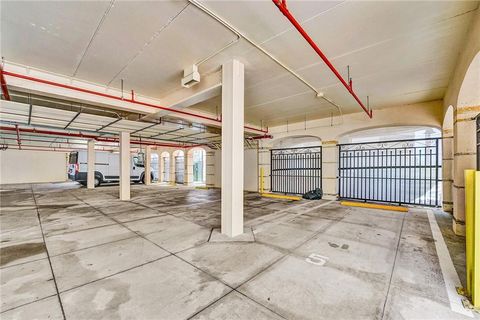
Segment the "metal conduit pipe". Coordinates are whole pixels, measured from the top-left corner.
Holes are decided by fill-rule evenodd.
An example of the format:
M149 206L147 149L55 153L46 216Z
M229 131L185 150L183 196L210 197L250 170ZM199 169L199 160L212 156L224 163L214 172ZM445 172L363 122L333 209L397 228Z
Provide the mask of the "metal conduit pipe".
M333 65L308 34L289 11L286 4L286 0L272 0L273 2L305 39L330 69L340 81L343 85L354 98L357 102L371 119L374 113L366 107L354 92L351 79L349 79L349 83L342 77L338 71Z
M237 29L232 25L205 6L199 2L195 0L187 0L192 4L199 9L217 21L225 27L248 42L272 60L299 80L312 90L316 95L316 97L323 99L335 107L339 112L342 118L343 114L340 106L332 101L332 100L325 97L324 93L319 91L311 84L296 72L278 59L246 35Z
M0 74L18 78L26 80L45 84L62 88L76 91L80 92L94 95L125 102L159 109L188 116L194 117L215 122L219 123L223 122L219 119L193 113L170 108L139 101L134 99L133 94L131 99L126 99L121 97L82 88L46 80L24 75L6 71L0 69ZM259 129L248 126L244 126L245 130L246 129L263 133L268 133L268 127L267 130Z
M195 63L195 65L199 66L207 61L211 59L222 52L227 49L231 46L239 41L241 37L240 34L237 33L232 30L229 31L231 31L235 34L236 38L220 49L216 51L210 55Z

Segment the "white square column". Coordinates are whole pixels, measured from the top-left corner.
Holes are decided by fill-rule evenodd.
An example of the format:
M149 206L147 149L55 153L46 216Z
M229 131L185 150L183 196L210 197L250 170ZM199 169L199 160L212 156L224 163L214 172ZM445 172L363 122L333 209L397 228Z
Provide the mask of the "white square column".
M93 139L88 141L87 146L87 188L90 189L94 189L95 185L95 139L94 141Z
M244 158L244 65L235 59L226 63L222 67L222 141L221 188L221 233L233 237L243 233L243 200Z
M129 132L121 132L119 141L120 153L120 165L119 186L120 200L126 200L126 201L130 200L130 181L131 165L130 142L130 136Z
M151 146L147 146L145 150L144 169L144 179L145 185L150 185L151 183Z

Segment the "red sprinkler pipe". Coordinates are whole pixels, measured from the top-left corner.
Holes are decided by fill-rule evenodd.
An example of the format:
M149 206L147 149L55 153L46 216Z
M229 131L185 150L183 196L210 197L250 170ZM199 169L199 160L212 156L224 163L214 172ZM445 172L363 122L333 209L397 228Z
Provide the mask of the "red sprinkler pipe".
M262 136L256 136L247 138L247 139L254 140L268 139L272 139L274 137L271 135L264 135Z
M325 63L340 81L358 103L371 119L374 113L366 107L358 97L354 91L351 81L347 82L340 74L337 70L325 55L307 33L294 17L289 11L286 4L286 0L272 0L273 2L279 9L283 14L294 26L310 45Z
M62 88L76 91L103 97L139 105L155 108L167 111L184 115L198 118L215 122L219 123L223 122L218 119L193 113L170 108L152 104L139 101L135 100L134 93L132 89L132 99L125 99L121 97L116 96L91 90L72 86L47 80L37 78L28 76L6 71L0 70L2 78L5 75L40 83ZM245 128L250 130L257 131L263 133L268 133L268 130L264 130L245 126ZM3 84L2 89L3 91Z
M25 148L25 147L20 150L41 151L45 151L52 152L64 150L67 151L77 150L79 148L71 148L53 147L49 147L33 145L29 145L29 147ZM18 147L16 144L4 144L7 146ZM11 148L14 149L16 148Z
M110 142L115 143L119 142L119 138L113 138L101 137L94 135L80 133L60 132L47 130L43 130L23 128L15 128L3 126L0 126L0 130L8 131L12 131L21 132L32 133L57 136L76 137L86 139L93 139L97 141L104 142ZM197 145L186 145L174 144L162 143L143 141L132 140L130 144L139 145L147 145L168 147L183 148L191 148L199 146Z
M11 99L8 90L6 81L4 75L3 67L4 66L0 65L0 79L1 89L3 93L5 100L6 100L10 101Z

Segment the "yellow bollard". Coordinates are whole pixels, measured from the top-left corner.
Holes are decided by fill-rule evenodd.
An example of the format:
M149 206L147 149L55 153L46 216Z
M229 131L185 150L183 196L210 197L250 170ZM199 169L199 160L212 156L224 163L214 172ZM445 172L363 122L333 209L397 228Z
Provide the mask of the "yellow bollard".
M473 256L474 262L472 279L473 281L472 290L473 288L472 302L475 308L480 308L480 171L475 171L475 180L474 207L474 249Z
M475 170L464 170L465 184L465 214L466 248L466 287L467 295L473 297L473 280L474 254L474 207L475 203L474 199L475 189Z

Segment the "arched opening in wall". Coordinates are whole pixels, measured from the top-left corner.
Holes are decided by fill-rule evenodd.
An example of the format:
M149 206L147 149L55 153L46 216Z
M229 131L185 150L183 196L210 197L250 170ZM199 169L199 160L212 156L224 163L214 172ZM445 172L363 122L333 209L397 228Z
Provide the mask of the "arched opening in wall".
M202 148L193 148L188 151L188 157L190 162L188 168L189 172L187 173L192 180L191 180L194 185L205 185L206 179L206 151Z
M476 137L478 131L476 121L480 111L480 96L479 92L480 82L480 52L478 52L470 63L460 86L456 103L454 115L454 137L453 142L454 153L453 155L454 177L452 196L453 202L453 229L456 234L465 235L465 186L464 171L467 169L474 169L480 161L480 148L477 144Z
M158 154L154 153L152 153L151 156L151 169L152 175L153 177L152 182L158 182L159 176L159 158Z
M439 207L442 202L442 173L441 168L442 154L441 131L437 128L418 126L403 126L399 127L387 127L367 129L348 133L339 137L339 180L338 191L340 199L350 199L366 201Z
M459 157L457 162L462 164L461 173L465 169L474 169L476 166L478 171L480 164L480 146L477 139L478 129L480 126L479 116L480 118L480 96L479 92L480 84L480 52L478 52L472 60L466 72L459 91L457 100L456 113L454 121L454 129L456 137L460 141L455 146L455 152ZM458 185L456 180L455 186Z
M277 192L287 194L304 194L312 190L318 189L322 189L322 154L321 139L314 136L292 136L279 139L273 142L271 151L270 174L270 188L272 192Z
M166 183L170 182L170 154L166 151L161 153L160 158L160 178L159 180L164 183Z
M177 150L173 152L174 167L174 171L175 177L174 175L174 180L176 184L184 184L185 180L185 161L184 152L181 150Z

